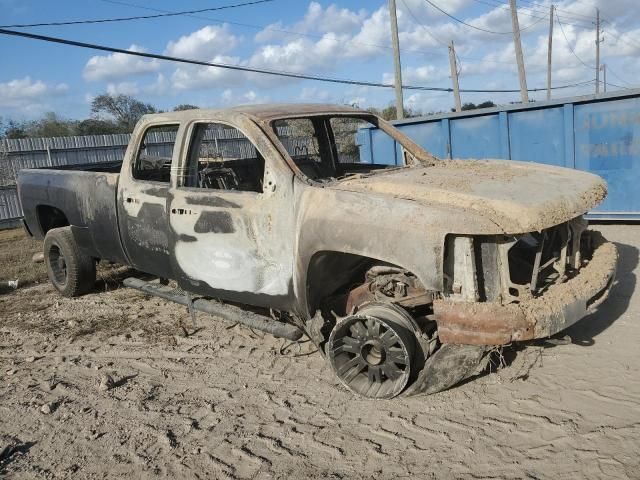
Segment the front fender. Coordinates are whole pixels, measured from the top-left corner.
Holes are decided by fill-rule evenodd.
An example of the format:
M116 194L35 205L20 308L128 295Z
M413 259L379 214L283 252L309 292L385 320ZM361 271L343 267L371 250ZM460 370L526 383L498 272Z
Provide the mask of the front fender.
M295 288L302 305L306 306L307 292L307 276L311 259L316 253L326 251L354 254L394 264L413 273L427 290L442 291L442 265L445 234L460 231L482 234L496 226L484 223L481 217L466 221L460 218L460 213L453 209L428 207L413 201L374 194L305 186L300 193L297 224L299 233L296 246L297 258Z

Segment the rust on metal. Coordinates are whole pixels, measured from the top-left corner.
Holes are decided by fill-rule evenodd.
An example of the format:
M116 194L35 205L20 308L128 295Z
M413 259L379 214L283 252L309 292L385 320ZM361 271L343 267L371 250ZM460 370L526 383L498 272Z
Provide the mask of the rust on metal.
M502 345L517 341L548 337L568 327L597 308L607 296L615 277L617 254L615 246L606 240L597 232L588 231L588 238L594 246L592 258L575 276L566 282L553 285L541 296L516 303L504 305L497 302L471 303L436 300L433 307L440 340L444 343L486 345Z

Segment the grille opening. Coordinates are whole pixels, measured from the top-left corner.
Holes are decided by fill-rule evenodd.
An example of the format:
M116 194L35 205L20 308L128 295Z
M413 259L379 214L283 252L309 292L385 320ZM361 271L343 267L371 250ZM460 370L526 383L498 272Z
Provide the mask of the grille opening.
M549 229L524 235L513 245L508 254L510 279L514 288L509 288L509 293L517 297L522 291L529 289L534 296L539 295L545 291L549 286L562 280L566 272L566 256L569 236L566 223ZM517 293L510 291L515 289Z

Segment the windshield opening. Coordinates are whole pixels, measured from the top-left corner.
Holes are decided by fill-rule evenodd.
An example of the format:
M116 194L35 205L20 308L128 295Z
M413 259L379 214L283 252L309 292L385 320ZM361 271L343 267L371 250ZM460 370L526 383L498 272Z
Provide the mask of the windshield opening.
M273 128L280 141L300 171L309 179L320 182L344 178L352 175L365 174L388 168L396 168L396 157L393 153L386 158L382 159L384 163L374 161L369 143L366 140L370 128L376 128L375 118L367 119L355 116L327 115L280 119L273 122ZM395 140L385 132L384 135L388 137L388 144L395 148Z

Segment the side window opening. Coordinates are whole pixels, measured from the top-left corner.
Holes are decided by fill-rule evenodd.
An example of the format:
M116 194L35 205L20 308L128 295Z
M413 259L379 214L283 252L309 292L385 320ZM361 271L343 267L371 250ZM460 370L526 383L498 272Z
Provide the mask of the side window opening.
M331 117L330 122L331 129L333 136L333 144L339 165L346 164L354 164L367 163L361 158L360 151L360 146L358 140L358 131L371 126L369 122L358 118L350 117Z
M184 186L195 188L243 191L263 193L264 166L264 158L247 137L238 129L225 124L215 123L202 123L195 127L189 147L187 173Z
M283 119L274 121L274 127L279 138L296 165L307 177L315 179L335 176L335 167L331 159L331 154L327 140L327 132L324 118L303 118Z
M172 158L179 124L152 126L145 131L142 141L139 146L132 172L134 179L166 183L170 183Z

